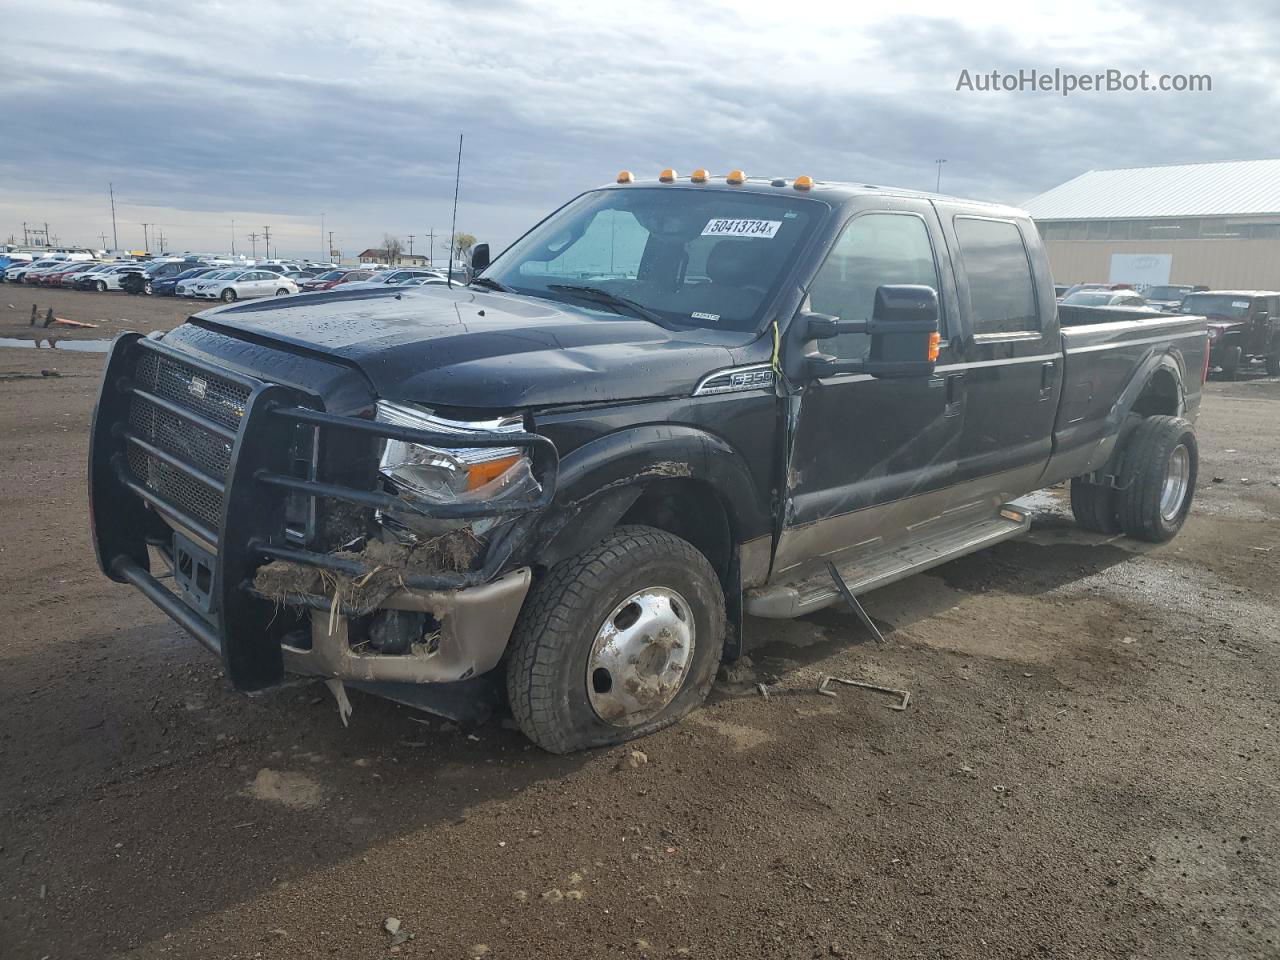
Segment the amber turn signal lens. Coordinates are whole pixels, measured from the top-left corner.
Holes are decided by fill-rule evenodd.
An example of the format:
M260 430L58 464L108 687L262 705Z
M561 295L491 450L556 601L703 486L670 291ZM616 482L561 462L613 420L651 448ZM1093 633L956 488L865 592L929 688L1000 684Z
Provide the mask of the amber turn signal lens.
M659 176L659 181L665 183L669 183L674 181L676 177L676 173L673 169L669 168L662 171Z
M699 167L692 173L690 178L693 183L705 183L709 177L708 171Z
M633 174L630 171L624 170L618 174L616 182L621 184L634 182Z
M936 331L930 334L928 350L928 362L936 362L939 356L940 348L940 333Z
M727 183L735 185L741 184L745 182L746 176L744 172L740 170L734 170L729 173L726 178Z
M794 189L804 191L811 189L813 182L812 178L806 175L795 178L793 185Z
M520 455L513 455L495 460L471 465L468 470L467 486L468 491L474 490L495 479L517 464L520 459Z

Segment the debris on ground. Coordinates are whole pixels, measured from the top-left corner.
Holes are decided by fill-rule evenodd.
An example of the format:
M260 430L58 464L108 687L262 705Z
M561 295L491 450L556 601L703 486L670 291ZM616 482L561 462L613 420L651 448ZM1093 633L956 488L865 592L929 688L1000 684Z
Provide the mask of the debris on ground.
M629 769L636 769L648 763L648 759L647 754L639 750L630 750L619 759L615 766L615 771L621 771Z
M722 682L732 684L749 684L757 682L753 662L749 656L743 655L735 661L721 665L717 678Z
M912 694L908 691L875 684L869 682L824 675L816 689L817 694L835 698L837 693L829 688L830 683L837 683L894 696L899 698L899 702L887 705L889 709L897 711L905 711L909 706Z
M40 372L41 376L47 378L54 378L62 376L56 369L42 369Z
M373 611L395 592L405 588L405 576L463 572L469 568L481 549L481 543L468 529L457 529L429 540L411 545L369 539L361 549L342 549L331 554L335 559L364 563L370 571L357 577L290 561L276 560L261 566L256 572L253 583L257 593L282 604L297 601L298 597L317 596L331 598L356 615L362 615Z
M52 323L76 328L97 329L97 324L73 320L60 317L53 317ZM49 326L49 322L46 322L46 327Z

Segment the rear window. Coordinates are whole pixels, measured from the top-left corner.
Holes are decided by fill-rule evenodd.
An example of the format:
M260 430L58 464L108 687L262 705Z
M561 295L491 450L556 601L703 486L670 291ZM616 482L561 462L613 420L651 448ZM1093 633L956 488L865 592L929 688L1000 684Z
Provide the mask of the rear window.
M1251 301L1249 297L1233 296L1229 294L1192 294L1185 299L1179 309L1184 314L1215 316L1236 319L1243 319L1247 318Z
M1030 261L1018 227L1014 222L956 216L954 223L962 263L968 279L973 329L975 335L1029 332L1039 332L1040 326Z

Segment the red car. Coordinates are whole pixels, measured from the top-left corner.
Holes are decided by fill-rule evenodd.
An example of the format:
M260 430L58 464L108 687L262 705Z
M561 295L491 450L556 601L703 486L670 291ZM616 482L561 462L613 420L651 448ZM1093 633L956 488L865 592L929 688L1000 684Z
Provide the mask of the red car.
M97 261L80 261L69 264L67 269L40 275L37 282L39 286L54 287L62 287L66 285L67 279L97 265Z
M300 292L311 292L327 290L344 283L353 282L367 279L373 275L373 270L348 270L344 269L329 271L309 280L299 283Z

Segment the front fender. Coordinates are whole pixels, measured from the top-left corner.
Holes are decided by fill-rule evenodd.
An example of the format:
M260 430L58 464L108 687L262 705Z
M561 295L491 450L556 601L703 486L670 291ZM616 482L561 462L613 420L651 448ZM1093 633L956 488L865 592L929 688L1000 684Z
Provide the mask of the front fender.
M547 566L586 548L612 528L641 495L648 484L661 480L686 479L707 484L724 505L736 543L770 532L767 499L756 487L741 455L722 438L692 427L650 424L621 430L598 438L574 450L561 461L556 497L540 524L535 559Z

